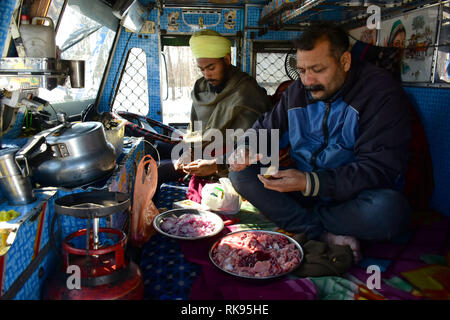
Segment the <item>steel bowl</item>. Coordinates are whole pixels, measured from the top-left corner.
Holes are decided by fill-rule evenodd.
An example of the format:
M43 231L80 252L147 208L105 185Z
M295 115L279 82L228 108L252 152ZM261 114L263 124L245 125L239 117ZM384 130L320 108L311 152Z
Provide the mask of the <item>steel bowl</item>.
M181 240L195 240L202 239L214 236L221 232L224 228L224 224L222 218L216 214L208 211L199 210L195 209L177 209L169 210L160 214L156 216L153 222L153 225L158 232L168 237ZM199 215L213 222L215 226L214 232L203 236L193 237L185 237L171 234L166 232L161 229L161 224L166 218L172 216L176 218L184 214L194 214Z
M290 273L299 267L303 260L304 256L303 249L297 241L290 237L284 234L277 232L273 231L259 230L242 230L227 234L213 244L209 252L209 257L212 263L218 268L224 272L237 277L245 279L258 280L266 280L273 279L281 277ZM290 270L285 272L264 277L256 277L244 275L240 275L236 273L226 270L217 264L213 258L213 253L215 249L224 238L240 233L258 233L279 235L285 237L289 242L294 244L299 251L300 255L300 259L297 265Z

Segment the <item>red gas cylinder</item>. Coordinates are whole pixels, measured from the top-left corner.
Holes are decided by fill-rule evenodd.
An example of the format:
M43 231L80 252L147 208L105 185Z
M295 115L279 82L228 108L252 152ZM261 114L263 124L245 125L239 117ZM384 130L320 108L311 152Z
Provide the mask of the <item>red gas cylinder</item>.
M125 248L127 240L126 234L117 229L99 228L98 233L90 232L89 240L86 240L87 229L83 229L73 233L66 237L62 244L64 261L62 270L48 281L44 294L44 299L49 300L137 300L143 298L144 287L141 272L138 266L134 263L125 259ZM107 239L101 243L110 242L116 242L110 245L97 247L96 241L101 238ZM73 244L79 242L86 242L87 249L78 248Z
M62 269L54 277L50 278L44 291L43 299L60 300L87 300L142 299L144 288L141 273L138 266L125 258L125 249L127 241L127 235L120 230L109 228L99 228L100 219L118 212L123 212L128 209L130 204L129 195L124 193L97 190L95 191L70 194L55 200L55 214L70 216L77 218L87 219L87 229L79 230L67 236L62 242L63 264ZM51 227L53 235L54 220Z

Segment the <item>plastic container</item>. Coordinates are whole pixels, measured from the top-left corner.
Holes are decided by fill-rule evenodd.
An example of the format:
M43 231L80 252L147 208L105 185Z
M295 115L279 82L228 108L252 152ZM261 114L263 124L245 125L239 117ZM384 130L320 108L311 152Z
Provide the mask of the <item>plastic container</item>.
M45 17L35 17L31 20L31 24L21 24L20 31L27 57L46 58L56 58L56 52L55 35L54 24L51 18ZM44 24L38 24L38 21L44 21Z

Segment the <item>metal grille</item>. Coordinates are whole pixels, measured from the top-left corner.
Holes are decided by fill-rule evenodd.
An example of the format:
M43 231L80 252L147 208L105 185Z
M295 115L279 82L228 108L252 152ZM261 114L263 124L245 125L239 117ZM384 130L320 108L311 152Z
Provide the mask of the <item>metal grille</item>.
M128 51L127 58L121 73L112 106L112 112L125 111L147 116L149 111L148 83L147 78L147 71L146 54L141 48L133 48Z
M259 85L263 87L267 90L267 95L272 95L280 84L282 82L290 79L287 75L285 69L285 63L286 53L277 53L257 52L256 55L256 79Z

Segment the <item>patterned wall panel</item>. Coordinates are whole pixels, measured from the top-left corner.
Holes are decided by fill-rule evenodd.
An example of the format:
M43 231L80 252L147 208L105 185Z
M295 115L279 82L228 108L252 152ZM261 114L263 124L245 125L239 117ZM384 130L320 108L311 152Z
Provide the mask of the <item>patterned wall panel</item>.
M43 292L47 285L47 279L55 270L56 265L60 262L57 260L59 257L54 250L50 250L43 260L40 264L31 275L28 280L17 293L13 300L41 300Z
M258 36L256 30L255 32L256 36L255 40L291 40L295 38L299 35L299 31L273 31L269 32L262 36ZM260 17L261 6L248 6L247 19L247 26L252 27L258 27L258 21Z
M99 103L99 111L109 111L112 100L114 96L114 91L118 83L121 71L125 62L127 52L132 48L140 48L145 52L147 57L148 83L149 107L149 113L147 116L160 122L161 118L160 109L161 111L160 93L158 35L157 33L153 34L139 34L126 32L123 27L110 69L103 94ZM152 21L157 25L158 14L156 9L153 9L146 19ZM143 5L148 4L149 1L140 1Z
M292 40L296 38L300 35L300 31L271 31L263 35L258 35L258 30L249 30L247 33L247 42L245 58L245 71L250 74L251 70L251 40L255 40L266 41L266 40L281 41ZM251 27L258 27L258 21L260 17L261 6L254 6L252 5L247 7L247 19L246 26Z
M4 49L5 41L6 41L9 28L9 20L10 22L11 18L16 2L16 0L0 0L0 21L3 21L0 25L0 53L2 53Z
M165 29L170 33L191 33L199 30L205 28L214 30L222 34L233 34L243 29L243 16L244 14L243 9L218 9L212 10L218 13L197 13L198 10L185 10L174 8L165 8L164 11L163 16L161 16L161 29ZM199 23L200 22L200 18L203 18L203 25L201 29Z
M4 274L0 276L2 287L2 293L7 295L9 290L18 278L35 258L39 255L41 251L49 242L50 221L52 220L54 214L51 200L56 191L49 191L35 192L36 201L27 205L19 206L2 205L2 211L14 210L20 213L18 217L8 222L20 224L14 242L4 257L6 260ZM39 281L32 281L28 280L24 285L20 287L20 293L19 297L23 299L38 299L40 294ZM44 260L40 265L45 269L51 269L52 266L47 265ZM42 273L39 278L44 279ZM18 298L17 295L13 298Z

